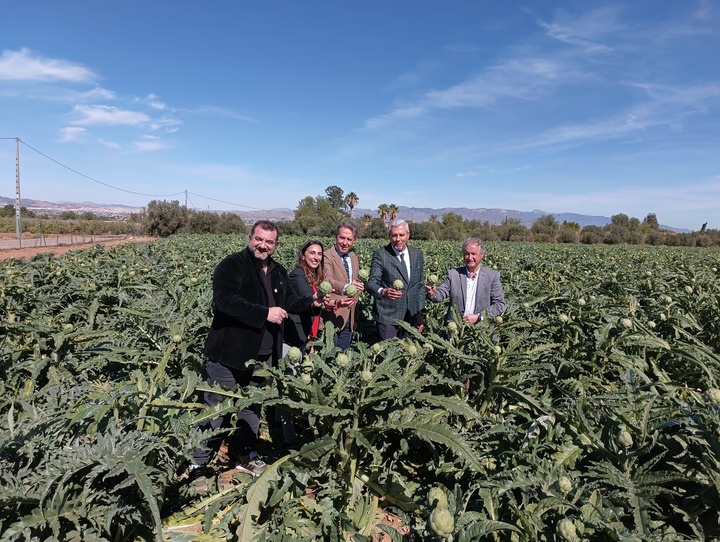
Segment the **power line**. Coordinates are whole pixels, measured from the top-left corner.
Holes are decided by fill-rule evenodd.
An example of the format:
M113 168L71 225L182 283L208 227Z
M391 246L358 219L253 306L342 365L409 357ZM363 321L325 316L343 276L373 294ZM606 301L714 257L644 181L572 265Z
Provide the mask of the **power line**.
M32 150L49 160L74 173L94 182L110 188L130 194L151 197L169 197L179 195L184 192L180 192L171 194L149 194L136 192L114 186L104 182L100 181L82 173L54 159L31 146L20 139L21 143Z
M259 210L261 211L266 209L259 208L245 205L218 199L190 192L187 193L213 201L230 205L241 207L243 207L254 210Z
M25 146L47 159L76 174L98 184L120 191L131 194L149 197L170 197L185 194L191 194L198 197L232 206L261 211L265 209L219 199L187 191L183 191L170 194L151 194L141 193L117 187L101 181L80 172L47 155L18 138L0 137L0 140L17 140ZM191 202L194 209L195 205Z

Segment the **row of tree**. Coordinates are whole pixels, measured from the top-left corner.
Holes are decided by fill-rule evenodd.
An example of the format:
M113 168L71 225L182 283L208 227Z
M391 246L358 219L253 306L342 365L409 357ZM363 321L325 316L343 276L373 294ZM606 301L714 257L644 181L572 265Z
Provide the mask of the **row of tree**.
M688 246L720 246L720 230L706 230L705 224L699 232L679 234L661 229L656 214L650 213L642 220L622 214L611 216L611 223L604 226L589 225L582 228L577 222L558 222L552 214L541 217L528 228L517 219L509 218L499 224L492 224L488 221L466 220L458 214L450 212L439 217L433 216L428 222L412 223L412 237L416 239L433 240L461 240L469 236L477 236L489 241L495 240L597 244L638 244ZM295 221L283 223L283 230L296 235L332 236L339 221L352 217L352 212L359 202L359 197L353 191L346 196L341 188L333 185L327 188L324 196L307 197L300 201L295 213ZM394 204L381 204L377 210L378 218L366 214L356 220L363 237L383 238L387 236L386 221L397 217L400 208Z
M143 227L136 222L128 221L108 220L89 211L80 212L72 211L63 211L59 213L38 213L21 206L21 224L23 233L31 234L36 236L59 235L138 235L143 233ZM0 231L5 232L15 231L16 225L15 206L10 203L0 208Z
M180 205L178 201L164 201L152 200L141 215L135 215L130 219L142 223L147 234L153 236L166 237L170 235L182 233L191 234L219 234L246 233L246 227L242 219L234 213L217 213L209 211L196 211Z
M599 244L637 244L716 247L720 246L720 231L703 228L698 232L679 234L661 229L655 213L650 213L642 220L622 214L613 215L609 224L602 226L589 225L582 228L577 222L558 222L552 214L540 217L528 228L517 219L509 218L499 224L492 224L488 221L468 220L456 213L449 212L425 222L413 223L411 227L412 238L422 240L462 240L472 235L488 241L510 241ZM150 235L167 236L176 233L239 233L247 231L246 226L238 216L232 213L215 213L208 211L193 211L181 206L178 201L151 201L141 216L135 217ZM338 223L353 218L353 211L360 201L356 192L345 193L339 186L333 185L327 188L324 195L308 196L300 201L294 213L294 220L280 223L283 234L318 237L333 237ZM366 214L355 219L362 237L384 239L387 235L387 221L397 217L399 210L396 204L380 204L375 217Z

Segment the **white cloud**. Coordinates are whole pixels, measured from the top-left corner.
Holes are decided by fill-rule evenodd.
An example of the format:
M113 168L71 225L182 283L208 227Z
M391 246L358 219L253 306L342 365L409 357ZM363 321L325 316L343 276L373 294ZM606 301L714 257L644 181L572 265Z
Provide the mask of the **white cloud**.
M571 79L576 79L577 75L570 66L560 61L541 57L516 58L488 68L480 75L442 90L430 90L418 101L396 109L386 114L366 120L366 127L373 129L382 127L393 121L421 117L435 109L472 108L485 108L494 106L502 99L508 98L528 101L541 99L548 88L557 86Z
M150 105L151 108L162 110L167 107L165 103L159 100L158 96L152 93L147 95L144 99L136 98L135 101L138 102L144 102Z
M61 142L74 142L79 141L82 137L87 131L85 128L79 127L65 127L60 130Z
M119 144L109 141L108 141L103 138L97 138L96 141L100 144L107 147L112 149L119 150L122 148Z
M87 82L94 80L97 76L90 70L82 66L60 59L47 59L25 47L18 51L4 50L0 58L0 80L27 81L54 81Z
M181 120L175 119L166 118L154 121L150 124L150 130L155 131L165 128L167 132L177 132L178 128L177 127L183 124Z
M572 15L564 11L559 11L553 22L537 21L538 26L544 29L548 36L564 43L578 47L585 52L595 53L600 52L611 52L613 48L599 41L626 30L625 24L618 22L621 14L621 8L614 6L606 6L578 15Z
M152 119L145 113L120 109L112 106L93 106L77 105L73 108L78 117L74 122L75 124L86 125L125 125L138 126L147 123Z
M194 109L186 109L180 110L186 113L205 115L216 117L228 118L238 120L254 123L261 123L258 120L241 114L231 109L217 106L201 106Z
M531 135L526 138L505 145L501 150L508 151L515 151L534 148L551 147L555 150L572 146L644 133L653 128L664 127L676 132L682 129L684 119L707 111L720 103L720 84L711 84L685 88L644 84L635 86L647 91L649 99L609 118L585 123L568 124L548 129L544 133Z
M117 98L115 92L96 86L95 88L89 91L76 94L76 101L82 101L86 100L88 101L101 99L104 100L113 100Z
M545 29L548 35L552 38L568 44L579 47L590 53L605 52L609 52L612 50L609 46L571 34L564 28L557 24L553 23L546 23L539 20L538 24Z
M25 100L39 100L48 102L65 103L83 103L94 102L100 100L114 100L118 98L115 93L101 87L96 87L88 91L80 91L50 84L39 84L28 88L0 88L0 98L5 97L16 99L21 98Z
M158 138L160 137L145 135L142 140L133 142L134 146L139 150L144 151L149 151L162 150L170 148L170 144Z

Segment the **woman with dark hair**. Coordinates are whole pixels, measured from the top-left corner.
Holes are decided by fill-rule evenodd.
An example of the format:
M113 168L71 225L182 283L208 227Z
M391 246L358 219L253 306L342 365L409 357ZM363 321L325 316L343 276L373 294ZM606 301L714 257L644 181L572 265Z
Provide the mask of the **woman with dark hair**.
M288 291L303 298L316 296L319 301L323 300L322 295L317 293L323 278L322 262L324 249L319 240L309 240L301 246L298 254L297 265L289 275L289 286ZM292 347L296 347L304 352L308 342L316 340L321 328L321 321L322 305L317 301L306 310L299 313L288 313L288 317L284 323L284 354ZM287 413L278 411L275 419L281 423L285 446L289 448L296 446L298 441L292 416Z
M299 250L296 268L289 274L289 287L298 295L302 297L311 297L317 293L320 284L323 280L322 264L323 256L323 246L318 240L308 240ZM295 346L304 351L307 342L316 339L319 333L321 322L320 315L323 308L313 305L306 310L297 314L290 313L285 323L284 342L290 346Z

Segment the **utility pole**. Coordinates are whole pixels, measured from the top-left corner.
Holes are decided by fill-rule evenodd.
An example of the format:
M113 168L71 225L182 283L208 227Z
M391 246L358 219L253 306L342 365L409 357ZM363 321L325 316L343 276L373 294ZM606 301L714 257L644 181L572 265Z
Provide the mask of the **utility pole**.
M16 143L16 232L19 244L19 248L22 248L22 239L21 216L21 207L20 184L20 173L19 150L19 143L20 139L16 137L15 139Z
M185 207L187 210L188 202L188 192L186 188L185 193Z

